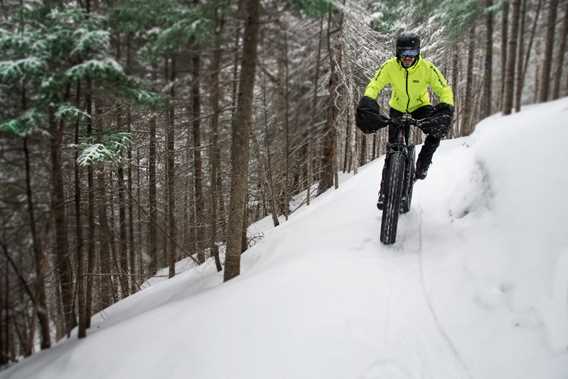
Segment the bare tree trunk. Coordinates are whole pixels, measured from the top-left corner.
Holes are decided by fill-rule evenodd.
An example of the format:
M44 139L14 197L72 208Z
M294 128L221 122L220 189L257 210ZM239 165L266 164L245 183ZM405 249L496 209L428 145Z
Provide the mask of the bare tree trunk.
M536 11L536 15L534 16L533 23L531 29L531 36L529 40L529 45L527 49L527 52L524 59L523 68L523 73L522 82L524 83L529 65L529 62L536 32L536 28L538 24L538 20L542 11L542 4L544 0L538 0Z
M359 165L362 166L366 164L367 162L367 139L365 135L361 135L360 152Z
M548 101L550 97L550 80L552 64L554 44L555 40L555 31L557 11L559 0L550 0L549 5L549 10L547 22L547 27L545 41L545 50L542 62L542 76L540 90L539 101L544 102Z
M157 203L156 194L157 190L156 175L156 137L157 121L156 114L153 114L149 123L150 128L149 155L149 191L149 203L148 226L149 230L148 237L148 243L150 260L149 269L149 275L155 275L157 271L158 263L157 234L157 222L156 218L157 214ZM157 78L157 67L153 65L152 72L152 81L155 82Z
M202 190L202 171L201 144L200 121L200 94L199 89L200 83L199 79L200 75L200 58L199 53L195 52L192 58L192 86L191 91L192 105L191 103L192 117L193 146L194 170L194 192L195 222L193 226L196 232L194 234L198 260L201 264L205 261L205 257L203 248L203 244L200 238L203 234L201 227L203 216L203 206L204 202Z
M131 277L130 282L130 293L136 293L136 280L139 270L136 269L136 254L137 250L135 246L134 237L134 229L133 210L134 206L133 187L132 164L132 145L129 144L127 152L127 168L128 214L128 235L129 255L128 259L129 263ZM131 44L132 40L132 33L128 31L126 39L126 71L129 75L131 73L132 59L132 48ZM127 112L126 119L128 133L132 133L132 118L131 107L128 105L126 112Z
M484 79L484 94L481 114L482 118L488 117L492 112L492 92L493 70L493 16L494 18L493 11L489 9L493 7L493 0L486 0L486 37L485 56Z
M220 108L219 103L220 98L219 77L221 65L222 52L221 47L221 42L224 26L224 16L216 9L215 49L213 55L210 71L209 81L211 90L210 97L210 106L212 114L210 121L210 146L209 150L210 170L210 183L211 187L210 194L210 210L209 214L210 218L210 239L209 243L210 249L210 254L214 257L217 271L220 272L222 267L219 255L219 250L216 242L217 236L217 212L218 206L217 199L219 190L218 186L220 162L220 155L218 141Z
M513 106L514 89L515 79L515 68L517 53L518 29L519 24L520 0L512 0L511 35L509 35L507 57L508 56L505 80L505 90L504 97L503 114L507 115L511 113Z
M450 137L460 136L459 125L459 119L461 112L461 104L459 96L459 85L458 81L459 75L459 61L458 46L457 41L452 55L452 71L451 84L456 95L455 97L456 99L455 105L457 110L458 110L456 119L450 132Z
M176 249L176 241L175 202L175 104L175 91L174 86L176 71L176 62L175 58L171 58L170 77L171 86L170 95L170 99L168 123L166 133L166 162L167 180L166 189L168 202L168 210L167 214L168 222L167 255L169 270L169 278L175 276L175 264L177 260Z
M122 275L118 257L118 249L119 251L117 235L119 235L119 228L116 222L116 217L114 196L115 192L115 186L117 186L117 180L114 179L114 169L113 164L110 164L108 168L108 183L106 187L106 191L105 196L109 195L105 200L108 207L108 213L109 235L111 251L111 271L113 274L113 303L117 301L121 298L121 285ZM112 123L108 126L111 127Z
M524 61L521 80L521 86L519 90L522 92L524 85L527 70L529 65L529 61L533 44L535 37L539 18L542 10L543 0L539 0L537 5L536 14L534 18L529 42L526 54ZM535 87L535 93L538 93L538 87ZM537 76L538 78L538 73Z
M52 187L52 208L54 217L55 233L55 248L57 263L57 271L59 278L62 294L64 321L65 319L65 333L69 334L72 328L76 326L76 319L73 307L73 272L69 255L66 217L65 210L65 196L63 184L62 158L61 153L63 141L63 130L64 126L63 122L57 122L55 118L55 110L50 106L49 113L49 123L53 136L51 141Z
M103 163L97 169L97 179L96 188L98 200L97 206L100 229L99 237L100 241L100 250L99 257L101 270L104 277L101 281L101 293L100 300L103 309L110 306L115 297L114 288L115 288L112 267L112 240L111 231L108 223L107 208L107 204L105 192L106 189L105 168ZM97 140L100 144L102 137L103 122L102 117L102 111L99 104L95 101L95 124L97 136Z
M541 82L542 82L542 66L537 57L537 64L533 66L535 66L534 85L534 90L533 103L537 103L539 100ZM535 55L540 58L542 49L542 41L538 38L535 48Z
M471 101L472 97L474 84L473 71L474 67L475 45L476 36L475 33L475 24L471 26L469 34L469 39L466 80L465 99L463 113L463 135L470 135L473 131L473 102Z
M95 212L94 208L95 204L95 199L94 172L93 165L88 165L87 170L88 196L88 201L87 224L88 228L87 233L87 265L86 288L85 300L86 316L86 327L90 328L91 323L92 307L93 281L93 276L89 274L94 273L95 267ZM93 115L92 104L92 82L89 78L87 81L86 106L86 113L90 116L87 122L87 138L91 138L93 133L92 126Z
M77 149L75 153L74 166L75 208L76 228L76 250L77 258L76 265L77 269L76 278L77 286L76 290L78 303L79 323L78 334L78 338L86 338L87 320L84 283L85 283L84 269L83 228L81 213L81 170L78 162L79 152ZM79 119L76 120L75 127L75 143L78 147L80 141L79 137L80 133L79 128ZM79 83L77 86L76 104L79 109L80 103L81 88Z
M35 292L34 307L39 321L41 340L40 345L42 350L50 348L51 344L51 340L49 328L49 317L47 303L45 284L45 278L48 264L47 259L43 251L37 234L35 212L35 204L33 200L31 166L31 161L28 144L28 137L23 137L23 146L25 170L26 196L27 208L34 255L34 270L36 276L34 286ZM27 110L27 97L25 87L23 87L22 94L22 110Z
M137 186L136 188L137 218L138 250L137 255L135 259L138 267L137 272L137 280L142 281L146 274L144 264L143 258L142 229L142 210L141 203L142 199L141 194L141 171L140 169L141 165L141 161L140 152L141 148L137 148L136 153L136 174ZM135 283L138 290L138 281Z
M242 230L244 222L244 209L248 183L249 135L252 113L253 92L256 66L257 44L259 25L259 0L247 0L244 4L246 12L243 53L241 64L241 72L239 82L239 93L236 113L233 119L231 157L232 166L231 179L231 193L227 248L224 277L225 282L240 274L240 258L242 246Z
M506 71L508 64L507 60L508 58L508 54L507 50L508 44L508 33L509 25L508 27L509 13L509 0L504 0L503 3L502 26L501 41L501 74L500 109L503 109L504 107L505 85Z
M565 1L565 6L564 17L562 25L562 29L560 37L560 45L558 51L557 68L554 77L555 78L554 83L552 97L553 100L560 98L560 85L562 77L563 71L564 57L566 53L567 40L568 36L568 1Z
M196 236L194 217L194 205L191 199L193 199L193 188L192 183L193 169L191 175L186 175L183 186L183 192L184 194L183 199L184 203L183 208L183 245L185 250L189 252L189 255L193 256L196 252L195 243ZM191 144L192 134L189 130L186 134L186 153L184 158L186 167L193 167L192 162L192 146Z
M346 122L345 139L343 155L343 163L342 172L350 172L352 165L352 157L353 151L352 149L353 145L352 140L354 136L355 132L354 127L352 128L348 121Z
M321 63L321 53L323 37L323 28L324 16L320 17L319 27L318 46L314 79L313 85L314 87L312 101L312 108L311 121L307 133L307 154L306 152L307 160L307 193L306 204L310 206L311 196L311 190L312 182L314 177L313 172L313 155L312 157L313 134L312 129L315 129L315 124L317 117L318 107L317 109L318 99L319 76L320 72L319 68Z
M8 334L9 334L8 326L9 322L8 318L9 313L8 300L9 286L8 282L9 280L8 265L4 265L4 270L0 278L0 340L0 366L4 366L6 364L10 361L8 352L9 348Z
M265 158L263 161L264 170L266 178L266 185L269 198L272 219L274 227L279 226L277 201L274 186L272 171L270 145L268 139L269 132L268 127L269 120L268 113L268 108L266 92L266 76L265 74L261 77L263 78L262 87L262 101L264 121L264 136ZM255 133L251 133L254 142ZM260 160L260 146L258 154Z
M323 138L323 154L321 162L321 175L318 190L318 196L333 186L335 177L335 170L337 156L336 145L337 134L336 130L337 108L337 103L339 100L339 96L338 92L339 88L339 79L337 69L341 59L338 47L332 47L332 28L333 10L330 10L328 20L328 31L327 40L331 71L329 81L329 86L330 100L328 104L328 111L326 125ZM341 22L338 27L341 28Z
M127 238L126 206L126 202L124 176L123 160L118 165L117 171L118 191L119 213L119 235L118 258L120 269L120 280L122 297L125 297L129 295L130 286L128 272L129 274L129 258ZM120 120L120 115L117 115L117 124L120 130L121 127Z
M245 198L243 215L243 225L241 233L241 254L242 254L248 249L248 245L247 230L249 223L249 209L248 205L249 201L249 196L251 196L247 193Z
M289 110L289 93L288 84L289 80L288 57L288 34L287 27L285 24L283 32L283 44L282 55L279 61L279 66L280 76L279 74L281 97L281 115L284 126L284 133L285 139L283 156L284 156L284 208L284 214L286 221L289 217L290 197L290 145Z
M522 0L522 9L520 13L520 30L518 34L518 51L516 63L516 67L515 80L516 84L515 87L515 91L514 106L515 112L519 112L521 108L522 97L523 87L523 75L524 67L523 69L524 47L525 25L527 9L527 4L528 0Z
M37 305L36 310L40 326L41 340L41 350L51 348L51 341L49 325L49 319L45 286L44 280L46 275L47 261L37 236L35 214L35 206L33 201L32 190L30 160L28 142L28 138L24 136L23 143L23 147L25 159L26 189L26 197L30 222L30 227L32 238L32 243L34 254L34 265L36 277L35 282L35 289Z

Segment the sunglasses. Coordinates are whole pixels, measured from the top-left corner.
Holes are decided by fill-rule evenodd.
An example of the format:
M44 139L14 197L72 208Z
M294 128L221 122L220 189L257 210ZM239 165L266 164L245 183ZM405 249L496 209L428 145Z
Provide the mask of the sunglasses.
M403 57L414 57L418 56L419 52L418 50L403 50L400 52L400 56Z

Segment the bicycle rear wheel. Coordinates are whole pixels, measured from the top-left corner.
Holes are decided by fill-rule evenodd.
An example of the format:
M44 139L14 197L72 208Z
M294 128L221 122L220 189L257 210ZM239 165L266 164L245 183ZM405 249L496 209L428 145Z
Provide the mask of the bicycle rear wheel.
M389 164L387 177L386 200L382 215L380 239L383 244L392 244L395 242L396 238L397 227L400 209L400 203L403 189L405 169L405 157L401 151L395 151L389 159Z
M405 172L405 176L403 194L403 200L401 206L401 213L406 213L410 211L412 198L414 180L415 172L415 152L414 145L408 145L407 148L407 152Z

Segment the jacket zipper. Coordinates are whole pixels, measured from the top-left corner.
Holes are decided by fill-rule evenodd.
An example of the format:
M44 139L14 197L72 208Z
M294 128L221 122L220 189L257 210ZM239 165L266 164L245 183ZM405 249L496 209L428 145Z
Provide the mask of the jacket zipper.
M408 100L407 101L406 113L410 113L409 112L410 96L408 88L408 79L409 73L407 68L405 68L406 74L406 92Z

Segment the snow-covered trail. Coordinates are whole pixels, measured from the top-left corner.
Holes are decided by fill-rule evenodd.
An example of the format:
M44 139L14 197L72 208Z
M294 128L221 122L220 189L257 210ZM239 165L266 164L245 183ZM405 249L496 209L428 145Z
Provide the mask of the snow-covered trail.
M317 298L321 292L328 292L334 304L329 308L335 313L337 307L345 309L343 318L333 322L344 323L345 339L341 344L346 351L356 351L358 344L365 348L356 354L363 358L359 378L470 378L468 368L438 319L434 307L430 302L426 286L428 274L424 272L421 237L423 218L421 205L417 205L410 213L401 217L399 237L396 244L391 247L382 246L378 240L380 213L374 208L382 162L376 162L363 169L338 191L319 201L317 208L304 210L310 215L298 218L283 226L278 233L267 238L271 242L262 249L271 251L271 259L265 260L251 271L270 272L267 266L281 267L286 260L290 265L290 276L303 285L297 292L308 298ZM304 278L299 281L297 263L308 264L313 270L307 270ZM353 377L353 372L340 373L327 372L326 377ZM314 318L332 321L337 316L330 312ZM325 223L313 223L314 220L325 220ZM303 287L304 283L310 283L310 288ZM296 235L300 229L302 238ZM318 312L317 307L310 312ZM304 332L307 337L309 330Z
M88 379L102 378L293 379L535 379L566 379L568 373L568 237L563 220L568 213L568 202L562 201L568 188L568 173L557 168L568 166L566 150L568 99L533 107L512 117L487 119L472 137L442 142L426 181L416 182L411 213L401 216L397 242L388 248L379 243L380 214L375 208L382 158L367 165L355 176L292 215L289 221L274 229L255 224L250 232L264 231L264 238L244 255L242 275L224 285L212 262L182 272L171 280L155 281L151 287L105 310L86 340L71 339L0 374L1 379L29 378ZM557 137L545 145L534 143L544 131Z

